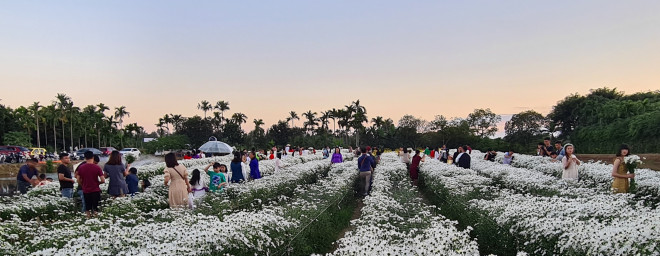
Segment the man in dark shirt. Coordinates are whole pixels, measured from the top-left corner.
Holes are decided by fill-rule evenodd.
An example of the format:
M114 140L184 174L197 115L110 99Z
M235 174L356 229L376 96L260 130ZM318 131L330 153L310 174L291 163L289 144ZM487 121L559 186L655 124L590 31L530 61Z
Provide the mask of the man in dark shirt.
M72 198L73 194L73 185L75 181L72 176L71 172L68 166L70 163L70 156L66 153L64 153L59 155L61 163L58 167L57 171L58 173L58 177L60 185L60 189L62 197L68 198Z
M467 146L463 146L458 148L459 152L455 161L455 164L460 167L467 169L471 168L471 156L469 155Z
M26 161L26 164L22 166L19 170L17 177L17 188L21 194L26 194L29 188L33 187L37 182L32 179L38 177L39 174L36 168L38 162L35 158L31 158Z
M544 153L543 156L546 157L550 157L552 152L556 151L555 150L555 148L552 144L551 146L550 138L549 137L545 137L547 138L544 138L544 144L543 149Z
M362 155L358 158L358 166L360 173L360 180L362 180L363 195L366 196L368 193L371 180L373 160L373 158L367 154L367 149L365 148L361 148Z

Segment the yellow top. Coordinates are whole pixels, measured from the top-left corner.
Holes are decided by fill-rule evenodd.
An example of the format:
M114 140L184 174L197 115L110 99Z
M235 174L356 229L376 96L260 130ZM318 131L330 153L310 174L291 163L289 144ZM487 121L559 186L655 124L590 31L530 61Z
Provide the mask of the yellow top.
M629 191L629 179L627 178L622 178L614 177L614 180L612 184L612 189L614 193L628 193ZM616 173L620 175L624 175L628 174L628 171L626 165L625 165L623 157L618 157L614 159L615 162L618 158L620 161L620 163L617 169Z

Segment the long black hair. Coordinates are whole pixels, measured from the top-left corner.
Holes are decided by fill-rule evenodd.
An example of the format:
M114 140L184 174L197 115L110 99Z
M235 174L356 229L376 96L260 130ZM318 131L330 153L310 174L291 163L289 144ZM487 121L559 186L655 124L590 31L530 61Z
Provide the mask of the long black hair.
M630 155L631 153L629 146L626 144L622 144L619 148L619 149L616 154L617 157L619 157L623 156L621 152L625 149L626 150L628 150L628 154L626 155Z
M193 185L198 185L200 181L201 177L200 176L200 171L198 169L194 169L192 172L192 176L190 180L190 184Z
M238 163L242 162L242 158L241 160L242 157L240 153L236 153L235 155L234 153L234 159L233 157L232 163Z

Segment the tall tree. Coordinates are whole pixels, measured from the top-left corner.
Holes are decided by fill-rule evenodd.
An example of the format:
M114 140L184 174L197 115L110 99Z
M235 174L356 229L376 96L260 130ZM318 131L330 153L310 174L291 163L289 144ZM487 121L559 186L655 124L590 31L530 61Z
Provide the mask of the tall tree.
M488 108L486 109L475 109L474 112L470 113L466 119L473 133L477 136L484 138L494 135L497 131L497 125L501 120L501 116L497 115Z
M533 110L529 110L513 115L510 121L507 121L505 125L505 134L506 132L505 140L509 142L517 144L521 146L517 151L526 152L534 148L534 139L539 139L547 129L547 122L543 115Z
M40 131L40 118L39 116L40 108L43 106L39 105L39 102L34 102L29 108L30 111L34 114L36 126L37 136L37 147L41 148Z
M59 117L62 127L62 146L65 151L67 150L66 147L66 142L64 133L65 133L64 123L67 121L66 111L67 111L69 105L70 97L65 94L62 94L58 93L56 97L57 100L53 103L56 103L59 110L60 115Z
M182 116L183 115L177 114L170 114L172 125L173 123L173 128L175 132L179 130L181 124L184 120Z
M292 123L292 127L296 127L294 125L294 121L293 121L294 119L298 120L300 119L298 115L295 111L290 111L289 114L289 121L290 119Z
M216 103L214 107L216 109L221 112L220 126L222 123L223 118L224 120L224 112L228 110L230 110L229 104L230 103L222 100Z
M204 100L203 100L198 104L197 108L203 111L204 113L204 118L206 121L206 113L212 109L213 107L208 101Z
M255 126L254 131L259 134L263 134L264 132L263 128L261 128L261 125L264 125L263 119L254 119L253 122Z
M233 123L237 124L239 126L247 121L247 117L245 114L237 112L233 114L231 119Z
M304 122L304 129L308 130L309 131L314 129L314 128L317 124L317 117L316 119L317 112L313 112L310 110L307 112L303 113L303 115L307 120L308 121Z
M115 107L115 116L118 120L118 121L120 128L120 134L119 132L121 146L122 148L124 147L123 140L123 131L122 133L123 127L123 118L127 116L128 117L130 117L130 113L127 111L125 106Z
M98 146L101 147L101 139L102 141L101 135L101 131L104 130L104 123L105 125L104 119L105 115L105 111L110 110L110 108L103 103L99 103L98 105L97 103L98 110L97 114L95 117L95 126L97 131L98 141Z

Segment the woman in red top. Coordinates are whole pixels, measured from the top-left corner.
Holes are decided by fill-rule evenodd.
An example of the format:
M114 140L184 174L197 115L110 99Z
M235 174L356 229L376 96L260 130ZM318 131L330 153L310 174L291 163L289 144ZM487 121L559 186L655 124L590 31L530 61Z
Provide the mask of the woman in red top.
M190 152L189 152L185 154L183 158L184 160L188 160L192 159L192 155L191 157Z
M420 152L419 150L416 150L414 156L413 156L409 171L410 177L413 182L413 185L416 186L417 184L419 169L419 164L424 161L424 158L423 158L419 156Z

